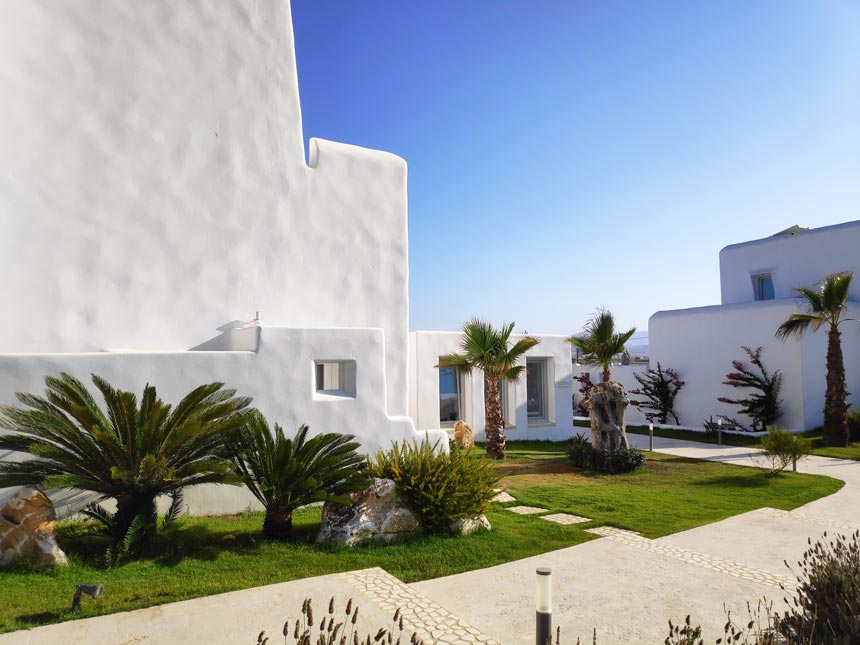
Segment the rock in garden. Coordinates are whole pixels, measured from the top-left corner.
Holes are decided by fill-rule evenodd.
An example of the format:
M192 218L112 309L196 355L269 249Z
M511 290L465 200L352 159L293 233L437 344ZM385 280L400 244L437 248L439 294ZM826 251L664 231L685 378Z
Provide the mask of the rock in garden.
M29 562L40 567L50 567L67 564L67 559L56 540L55 528L57 521L54 507L49 498L36 488L25 487L17 491L0 510L0 566L6 566L18 561Z
M454 429L454 440L457 446L464 449L468 449L474 447L475 444L471 427L465 421L460 420L456 422Z
M381 542L388 543L420 531L419 519L401 500L394 481L387 479L373 478L369 487L365 490L349 495L353 503L349 506L343 506L327 501L323 508L322 525L316 539L317 543L353 546L368 542Z
M468 535L476 532L480 530L491 530L491 524L484 514L476 517L453 520L448 527L452 535Z
M595 384L591 389L583 405L589 412L592 436L592 444L598 449L615 450L629 447L626 434L625 411L629 401L622 385L613 381Z

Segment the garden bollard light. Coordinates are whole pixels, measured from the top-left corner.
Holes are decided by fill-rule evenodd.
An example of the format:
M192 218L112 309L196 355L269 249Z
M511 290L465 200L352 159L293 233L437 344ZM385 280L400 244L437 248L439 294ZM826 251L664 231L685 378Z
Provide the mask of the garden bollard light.
M653 423L649 423L649 451L653 451Z
M90 596L94 599L98 598L102 595L104 587L102 583L95 584L89 583L90 584L85 583L83 584L77 584L73 599L71 610L72 612L76 612L80 606L82 595L84 593Z
M552 641L552 577L550 568L537 568L536 575L536 645L551 645Z
M722 418L718 418L718 445L722 445Z

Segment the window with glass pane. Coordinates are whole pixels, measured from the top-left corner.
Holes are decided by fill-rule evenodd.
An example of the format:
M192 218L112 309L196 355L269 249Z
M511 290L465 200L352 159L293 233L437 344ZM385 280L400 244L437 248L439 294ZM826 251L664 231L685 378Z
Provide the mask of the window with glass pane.
M545 401L545 362L541 360L528 360L526 366L526 375L527 415L529 419L535 419L546 418Z
M772 275L768 274L755 276L756 300L762 301L775 299L775 295Z
M440 422L443 424L453 424L461 418L460 376L454 368L439 368L440 415Z
M316 390L322 392L335 391L339 391L343 389L343 362L316 362Z

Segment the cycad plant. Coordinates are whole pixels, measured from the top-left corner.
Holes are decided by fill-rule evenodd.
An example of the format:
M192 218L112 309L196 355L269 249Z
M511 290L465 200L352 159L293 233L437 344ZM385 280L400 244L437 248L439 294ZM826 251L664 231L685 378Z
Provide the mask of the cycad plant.
M223 437L233 432L244 423L251 399L235 396L235 390L224 389L223 383L212 383L196 388L173 408L158 398L155 387L147 385L139 402L135 394L116 389L97 375L91 376L104 401L104 411L83 383L64 372L59 378L47 376L45 396L18 393L17 398L24 407L5 406L0 409L0 426L11 432L0 436L0 448L28 453L36 459L0 462L0 487L34 485L46 488L71 488L94 493L101 499L116 499L116 512L112 514L97 505L90 507L89 514L107 525L114 547L123 543L122 551L136 551L147 543L155 529L156 499L165 493L174 499L174 515L182 488L207 483L242 483L233 471L231 462L223 453Z
M636 331L635 327L623 332L616 331L615 320L612 313L604 309L599 309L585 325L580 333L570 337L569 341L582 352L582 360L588 364L597 365L602 368L602 382L608 382L612 376L610 370L613 357L625 350L625 345Z
M479 370L485 374L485 436L487 456L493 459L504 459L506 455L504 421L499 386L501 381L517 381L525 369L525 364L520 361L528 350L540 343L536 338L526 336L512 343L510 339L515 323L511 323L498 329L476 317L463 325L461 352L442 357L436 368L451 367L462 373L469 373L473 370Z
M805 287L796 288L797 293L805 300L806 312L792 314L779 327L776 332L776 337L784 340L792 336L799 337L808 330L815 331L827 324L828 341L826 359L826 387L824 407L824 418L823 441L827 446L847 446L849 442L849 434L847 424L847 391L839 325L847 320L855 320L844 317L847 305L850 284L853 276L851 271L829 275L818 289Z
M287 438L279 425L275 424L273 433L262 414L256 413L234 434L230 444L237 472L252 493L265 508L263 535L279 539L292 535L292 515L296 509L313 503L330 501L345 505L351 504L348 493L364 489L368 483L363 474L366 461L357 451L359 444L349 434L327 433L308 438L308 425L302 425L294 438Z

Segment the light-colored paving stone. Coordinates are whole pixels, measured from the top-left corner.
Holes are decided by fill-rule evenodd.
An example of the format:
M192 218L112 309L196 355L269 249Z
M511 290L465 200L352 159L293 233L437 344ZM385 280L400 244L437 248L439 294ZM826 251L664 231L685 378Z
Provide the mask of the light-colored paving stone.
M506 510L522 515L533 515L543 513L548 513L550 509L540 508L541 507L523 506L519 506L507 507Z
M409 634L413 632L428 645L444 644L449 645L458 645L480 643L487 645L500 645L497 641L488 636L411 587L379 568L375 568L341 574L342 578L364 595L372 600L374 605L402 617L405 633Z
M501 491L494 496L491 501L497 503L507 503L517 501L514 497L505 491Z
M571 525L593 521L592 519L575 515L564 513L556 513L552 514L539 516L541 519L563 525Z

